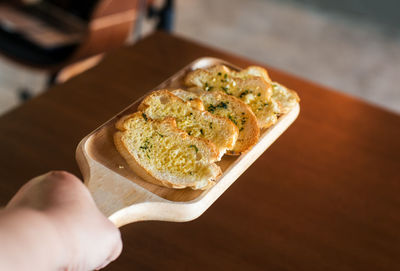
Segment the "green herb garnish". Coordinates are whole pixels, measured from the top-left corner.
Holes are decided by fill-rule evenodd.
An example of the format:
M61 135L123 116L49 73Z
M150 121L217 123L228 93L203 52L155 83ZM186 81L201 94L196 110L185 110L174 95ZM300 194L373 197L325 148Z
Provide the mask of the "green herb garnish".
M144 144L138 148L145 150L148 150L152 148L152 144L150 144L149 139L148 137L144 142Z
M205 90L208 91L212 91L210 90L214 87L212 86L210 86L207 81L204 85Z
M223 102L220 102L217 106L217 107L227 109L227 103Z
M249 93L249 90L246 90L242 92L239 96L241 98L242 98Z
M230 94L228 92L229 88L227 87L221 86L221 88L225 93Z
M237 127L237 121L233 118L235 117L232 117L229 113L228 117Z
M214 105L210 104L207 109L207 111L211 112L212 113L215 111L216 107Z
M194 149L197 154L198 150L198 149L196 145L189 145L189 148L194 148Z

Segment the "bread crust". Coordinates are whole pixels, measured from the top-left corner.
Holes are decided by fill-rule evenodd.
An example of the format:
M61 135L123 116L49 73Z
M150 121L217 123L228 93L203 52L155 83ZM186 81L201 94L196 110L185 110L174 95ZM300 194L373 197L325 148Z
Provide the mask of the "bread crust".
M113 139L117 150L126 161L129 166L138 176L151 183L169 188L182 189L188 187L194 189L199 189L204 190L214 185L216 180L222 173L221 169L214 163L217 159L217 151L214 145L205 140L191 137L181 130L176 127L175 119L169 118L160 121L148 119L157 125L159 123L168 123L176 135L174 136L184 139L189 137L194 140L203 142L206 147L210 149L211 156L209 158L209 167L212 167L213 176L207 180L207 184L199 186L199 183L204 182L204 180L200 180L189 183L183 185L174 183L168 180L158 178L154 176L153 172L147 169L132 155L123 139L124 134L127 130L125 124L127 120L143 115L140 111L129 115L123 116L120 120L116 122L115 127L119 130L114 133Z
M204 106L200 99L191 101L186 101L175 95L168 90L164 89L155 91L149 95L142 101L138 107L138 110L146 113L146 111L151 105L151 101L156 97L164 97L167 99L185 104L189 107L192 107L193 110L201 112L202 117L210 119L218 119L226 124L229 128L233 132L231 136L226 138L224 144L224 150L218 149L219 155L218 153L219 160L227 150L233 148L237 140L239 133L237 126L230 120L224 117L217 116L212 114L204 109ZM201 103L201 106L193 106L192 103L196 103L197 104ZM204 138L200 139L208 140ZM201 110L198 108L203 108ZM209 142L216 143L211 141Z
M264 79L269 77L267 71L263 72L261 67L251 67L250 74L245 73L250 71L243 70L239 72L232 71L227 67L223 65L217 65L206 69L199 69L189 72L186 76L184 80L185 85L189 87L199 87L206 91L211 91L224 90L227 94L232 95L240 99L245 103L249 105L256 116L260 128L267 128L272 125L277 121L276 110L278 107L276 103L271 99L272 93L271 83Z
M200 99L205 105L207 110L207 99L209 98L214 99L218 103L224 101L230 103L226 106L230 109L227 110L232 113L238 119L245 117L245 125L241 126L245 129L239 131L239 135L234 147L228 150L226 154L231 155L239 155L242 153L247 151L257 143L259 138L260 130L257 121L256 117L249 106L239 99L231 95L228 95L220 91L208 92L202 90L198 88L192 88L187 91L180 89L173 90L172 93L185 100L190 99Z
M181 189L189 187L193 189L206 189L215 184L215 180L222 174L222 169L213 162L220 160L226 149L226 154L233 155L238 155L251 149L258 141L260 134L260 128L266 128L274 124L280 115L289 112L294 105L300 101L296 92L278 83L273 82L264 68L257 66L251 66L240 71L233 71L221 64L204 70L200 69L191 72L184 78L185 86L198 87L189 89L190 93L195 94L189 98L185 98L165 89L153 92L142 101L138 108L138 112L122 117L114 124L118 131L114 133L113 139L117 150L126 161L130 168L145 181L168 188ZM134 136L130 138L140 138L141 142L129 139L125 142L125 133L129 128L127 123L131 118L143 117L141 126L145 131L149 131L143 119L150 121L153 129L165 135L172 135L185 144L195 144L196 154L193 150L188 159L202 155L206 160L201 159L201 164L193 164L189 162L189 167L186 161L195 161L200 162L198 157L193 160L186 160L182 165L180 160L168 160L170 156L164 152L165 147L157 152L153 147L142 146L143 142L150 142L156 146L161 142L169 146L175 146L168 150L179 150L179 153L187 153L186 148L182 149L176 142L170 145L169 137L161 139L153 132L152 136L143 139L142 134L138 137ZM176 115L178 120L184 119L177 124L188 132L179 129L174 118L170 116L162 117L157 120L152 119L146 115L146 111L149 107L160 108L160 102L150 103L158 95L160 99L171 99L172 103L176 102L183 103L194 111L186 111L187 107L176 107L174 103L171 111L155 111L154 117L163 116L165 112L186 112ZM226 148L217 147L214 143L206 138L214 139L217 144L221 144L221 134L232 134L222 128L221 122L214 122L208 118L216 118L225 122L236 130L236 135L232 138L226 136ZM213 103L214 99L229 104L229 106L223 105L220 113L209 110L208 105ZM214 126L210 126L209 131L205 130L204 120L200 123L195 122L204 116L210 123L218 125L222 132L216 135ZM224 83L214 84L215 88L204 90L205 78L210 78L214 81ZM152 157L167 157L166 160L151 160ZM163 127L164 131L154 125L169 125ZM239 126L237 120L242 120L246 118ZM198 169L199 174L195 175L194 168ZM137 150L132 150L132 146L136 146ZM266 107L259 107L261 102ZM201 151L198 155L197 145ZM205 172L203 166L209 167ZM193 137L188 134L196 135L200 137ZM161 166L159 161L165 161ZM198 116L195 111L201 112ZM230 114L225 118L227 111ZM239 131L238 126L244 129ZM242 97L243 91L247 93ZM227 94L218 89L223 89ZM210 99L206 102L205 97ZM151 115L152 111L147 111ZM131 151L136 151L135 155Z
M130 153L127 147L122 139L123 135L123 132L116 132L114 135L114 141L116 148L121 155L125 160L131 169L139 176L145 180L151 183L162 186L170 188L174 188L179 189L186 188L184 187L186 186L173 184L165 180L161 180L154 177L151 172L142 167Z
M300 102L300 99L297 93L293 90L292 90L281 84L276 82L271 82L273 87L273 92L272 99L274 99L278 105L280 110L279 114L284 114L289 112L293 106L295 104ZM277 85L278 89L275 89Z

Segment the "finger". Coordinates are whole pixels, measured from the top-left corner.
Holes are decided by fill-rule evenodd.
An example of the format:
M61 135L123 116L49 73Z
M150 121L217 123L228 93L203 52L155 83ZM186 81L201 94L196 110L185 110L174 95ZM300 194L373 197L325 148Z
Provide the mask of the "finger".
M122 251L123 247L123 245L120 234L119 234L117 242L115 246L107 260L111 261L109 262L113 261L118 258Z
M78 183L82 185L79 179L73 175L67 172L63 171L52 171L36 177L29 181L21 187L7 205L6 208L23 207L29 207L38 209L42 209L46 207L53 195L58 199L58 193L54 193L54 189L62 186L62 184L70 183Z
M24 199L29 191L34 187L40 184L49 174L50 173L46 173L44 174L36 177L32 179L23 185L12 198L8 203L5 208L11 208L20 206L25 204L26 203Z
M95 269L95 270L99 270L107 266L107 265L111 262L106 260L105 262L96 268Z
M121 239L120 237L117 243L112 251L110 255L101 265L96 268L95 269L95 270L99 270L107 266L108 264L117 259L120 254L121 254L123 246L122 243Z

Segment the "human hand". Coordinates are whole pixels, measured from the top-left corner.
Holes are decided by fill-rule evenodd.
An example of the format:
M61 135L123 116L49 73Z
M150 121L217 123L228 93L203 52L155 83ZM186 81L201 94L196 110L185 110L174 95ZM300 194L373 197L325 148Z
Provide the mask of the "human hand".
M118 257L122 249L122 243L119 230L98 210L89 192L78 178L66 172L60 171L53 171L46 174L36 177L24 185L9 202L6 208L7 210L18 209L33 209L43 214L50 223L54 226L59 237L62 254L59 260L62 270L90 270L102 268Z

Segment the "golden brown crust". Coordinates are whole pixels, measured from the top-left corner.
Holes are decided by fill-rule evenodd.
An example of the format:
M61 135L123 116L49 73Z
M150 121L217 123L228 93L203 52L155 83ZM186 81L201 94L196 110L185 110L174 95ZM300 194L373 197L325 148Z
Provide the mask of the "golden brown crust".
M141 111L122 117L115 125L118 130L114 135L113 139L117 150L126 161L130 168L139 176L148 182L170 188L182 189L183 188L189 187L193 189L199 189L203 190L208 188L214 184L216 180L222 173L221 169L213 162L217 160L218 153L215 146L206 140L191 137L185 132L177 128L176 125L175 119L171 118L166 118L162 120L153 120L149 118L148 119L152 124L157 125L167 124L169 128L175 137L183 140L188 139L201 143L202 148L206 148L209 150L210 156L208 157L209 165L212 169L213 177L207 180L207 184L200 187L198 186L198 182L204 182L204 180L200 180L187 183L183 185L174 183L168 180L157 178L151 171L147 169L138 161L135 158L128 148L124 140L124 134L127 130L126 123L129 119L141 117L143 113Z
M258 125L257 119L249 106L239 99L233 96L221 93L227 100L234 104L234 108L237 113L244 112L247 118L246 123L246 128L242 131L246 131L243 133L239 132L239 136L233 149L228 151L227 154L234 155L239 155L242 153L247 151L255 145L258 141L260 133L260 129Z
M165 180L160 180L156 178L152 175L150 171L147 170L138 163L130 153L123 140L122 141L123 133L124 132L116 132L114 135L114 143L118 151L125 160L131 169L139 176L145 180L151 183L162 186L170 188L174 188L179 189L185 188L185 186L181 186L173 184Z
M172 103L180 103L184 104L188 107L192 107L193 111L197 111L201 114L201 118L218 120L224 123L224 129L227 133L227 137L224 138L223 144L218 146L219 156L221 158L227 149L232 149L236 142L239 132L238 128L232 121L227 118L214 115L207 111L203 110L204 108L203 104L199 98L195 103L201 103L202 110L200 110L196 107L191 106L191 101L186 101L180 98L167 90L157 90L152 93L145 98L139 105L138 110L142 111L146 113L147 109L150 108L153 99L159 97L163 100L165 98L166 102L172 101ZM203 127L204 130L208 129L208 127ZM202 139L207 140L206 138L198 137ZM216 142L210 141L213 143L218 145Z
M275 82L272 82L273 89L273 93L272 98L277 104L279 107L279 114L285 114L289 112L294 106L295 104L299 103L300 99L296 92L279 83Z
M262 73L258 67L256 70L255 75L245 73L245 70L238 72L232 71L224 65L218 65L205 69L198 69L188 73L184 81L186 86L191 87L195 86L201 88L206 91L223 91L240 99L245 103L249 105L256 116L260 128L266 128L272 125L276 122L277 118L275 113L277 106L271 99L272 93L272 88L270 83L264 79L264 76L269 78L267 73Z
M190 87L195 86L210 91L215 91L218 89L222 89L228 93L239 98L251 107L257 118L260 128L267 128L276 123L278 117L290 111L299 101L298 96L296 92L272 81L267 72L264 68L257 66L251 66L240 71L234 71L223 65L217 65L204 69L199 69L189 72L186 76L184 80L185 85ZM261 94L257 93L258 98L253 96L254 92L251 94L246 94L246 89L250 91L255 88L261 90ZM274 84L283 87L281 88L272 87ZM230 89L236 89L231 92ZM238 89L240 94L236 92Z
M130 145L133 141L124 141L124 133L127 129L127 120L145 114L141 112L152 106L151 99L160 95L177 102L185 103L188 107L201 112L206 116L222 119L237 129L237 143L232 143L227 152L230 155L238 155L251 149L258 141L260 133L260 128L266 128L275 123L279 115L289 112L300 100L296 92L287 88L281 84L273 82L264 68L257 66L251 66L240 71L231 71L227 66L219 65L204 70L200 69L191 72L185 77L184 81L187 86L193 86L204 88L204 72L219 74L227 73L229 77L219 77L218 81L225 78L227 83L230 75L235 80L234 85L240 90L237 94L231 84L232 93L224 94L219 88L224 89L224 85L218 85L212 90L207 91L196 89L188 89L198 96L188 99L174 94L167 90L154 91L141 102L138 108L139 112L124 116L114 125L119 130L114 135L114 141L116 148L132 170L139 176L148 182L166 187L179 189L189 187L196 189L206 189L214 184L214 180L223 173L214 162L221 157L215 144L204 138L194 138L184 131L179 129L174 118L168 116L159 120L153 120L145 115L150 121L156 125L160 123L167 123L169 127L173 127L176 137L197 139L204 143L207 149L211 149L211 154L206 163L212 172L214 178L209 178L206 184L204 176L210 176L210 172L199 171L203 177L197 182L189 179L188 183L181 184L179 179L170 179L172 175L164 176L161 169L156 175L142 165L140 154L137 161L126 145ZM246 125L242 125L243 132L239 131L237 122L229 118L223 116L227 111L218 115L206 111L207 103L203 100L203 95L211 95L220 101L229 101L228 111L233 116L246 116ZM258 99L265 102L268 106L255 114L253 110L258 109ZM242 89L256 89L257 92L248 91L254 96L242 98ZM273 89L274 83L282 88ZM182 109L186 112L187 107L172 107ZM254 107L254 99L257 99L257 107ZM188 127L182 124L178 122L179 127ZM217 136L216 143L223 137ZM156 168L148 164L150 169ZM205 128L202 123L200 128ZM177 184L170 180L178 181ZM190 126L194 120L191 119ZM144 165L149 162L145 160ZM192 113L197 116L195 112Z
M227 151L227 154L232 155L238 155L249 150L253 146L257 143L260 131L256 117L249 106L239 99L231 95L228 95L220 91L210 92L196 88L192 88L187 91L180 89L173 90L172 93L185 100L192 99L199 97L205 105L206 110L211 98L212 110L219 102L228 102L226 105L227 107L225 112L230 114L239 121L244 118L245 122L243 126L240 122L240 129L238 138L233 148ZM224 114L219 110L212 112L214 114L219 115Z

